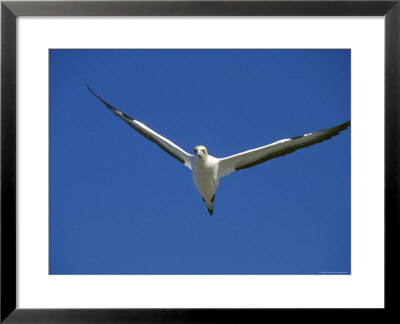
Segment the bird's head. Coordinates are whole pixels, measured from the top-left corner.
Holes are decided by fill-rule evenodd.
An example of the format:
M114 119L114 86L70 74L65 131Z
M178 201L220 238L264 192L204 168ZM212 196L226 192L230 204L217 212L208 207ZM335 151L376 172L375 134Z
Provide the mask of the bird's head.
M196 146L193 151L195 156L199 158L204 159L208 154L206 147L205 147L201 145L197 146Z

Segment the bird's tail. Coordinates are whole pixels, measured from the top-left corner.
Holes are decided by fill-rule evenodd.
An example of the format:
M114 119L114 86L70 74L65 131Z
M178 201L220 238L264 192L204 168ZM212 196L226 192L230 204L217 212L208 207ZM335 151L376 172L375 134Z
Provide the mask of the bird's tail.
M212 200L206 201L205 201L208 211L211 217L213 214L214 203L215 197L215 193L212 198L210 199Z

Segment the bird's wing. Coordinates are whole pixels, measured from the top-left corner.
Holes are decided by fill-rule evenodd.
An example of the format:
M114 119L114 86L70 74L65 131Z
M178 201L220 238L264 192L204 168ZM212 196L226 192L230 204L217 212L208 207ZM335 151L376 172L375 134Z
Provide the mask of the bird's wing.
M108 103L99 96L87 85L87 87L92 94L97 98L110 110L117 116L127 123L131 127L139 133L157 145L163 150L170 155L182 163L190 169L191 169L191 155L169 140L157 133L152 130L142 123L134 119L115 108Z
M338 135L342 131L346 129L350 126L350 121L349 121L342 124L323 130L288 139L284 139L271 144L250 150L224 158L220 159L219 162L218 174L219 178L238 170L249 168L274 158L280 157L293 152L299 149L307 147L327 140L334 136Z

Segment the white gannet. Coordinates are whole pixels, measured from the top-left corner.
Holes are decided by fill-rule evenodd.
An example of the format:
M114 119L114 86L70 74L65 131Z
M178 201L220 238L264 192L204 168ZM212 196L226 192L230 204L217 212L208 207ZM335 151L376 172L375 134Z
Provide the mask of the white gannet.
M219 179L235 171L252 167L259 164L274 158L280 157L300 149L325 141L338 134L350 126L350 121L338 125L327 129L287 139L283 139L273 143L223 158L217 158L209 155L205 146L200 145L194 147L193 154L188 153L178 146L166 138L155 132L142 123L134 119L122 112L112 106L100 97L86 84L89 91L117 116L127 123L131 127L139 133L157 145L167 153L182 163L192 171L192 177L195 185L207 207L210 215L212 215L214 206L215 194L219 184Z

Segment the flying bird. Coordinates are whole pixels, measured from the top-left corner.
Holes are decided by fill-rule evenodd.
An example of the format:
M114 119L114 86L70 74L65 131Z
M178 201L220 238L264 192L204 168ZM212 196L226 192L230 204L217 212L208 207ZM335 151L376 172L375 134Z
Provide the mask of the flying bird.
M188 153L171 141L152 130L142 123L132 118L114 107L104 100L92 90L88 84L86 85L90 92L118 117L139 133L154 143L171 156L183 164L192 171L192 177L195 185L207 207L209 214L213 214L215 195L217 189L221 178L233 172L240 170L249 168L272 159L280 157L298 150L327 140L337 135L350 126L350 121L345 122L336 126L327 129L306 134L301 136L285 139L260 147L222 158L217 158L209 155L206 147L202 145L195 146L193 150L193 155Z

